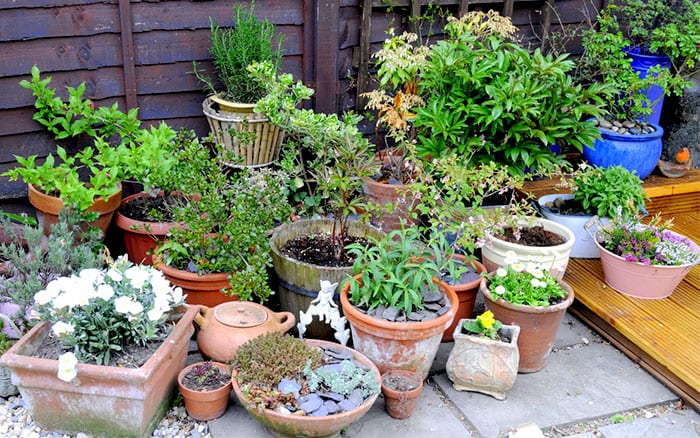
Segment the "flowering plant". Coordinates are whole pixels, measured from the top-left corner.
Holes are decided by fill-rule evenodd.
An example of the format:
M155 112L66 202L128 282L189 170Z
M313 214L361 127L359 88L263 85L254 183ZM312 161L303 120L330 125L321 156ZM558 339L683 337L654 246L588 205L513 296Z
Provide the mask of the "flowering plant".
M69 351L59 357L59 378L69 382L78 374L75 366L78 361L93 361L100 365L108 364L112 355L123 350L126 345L145 345L152 341L164 340L167 334L169 312L184 303L184 297L179 287L173 288L161 272L148 266L134 265L122 256L103 269L83 269L78 275L64 276L51 281L45 288L35 294L35 303L41 319L52 323L52 332Z
M557 279L544 267L532 262L525 264L519 263L514 251L507 251L505 259L506 265L497 269L495 274L485 276L489 279L489 290L495 298L501 298L513 304L540 307L548 306L557 300L565 299L568 293L559 283Z
M642 224L639 217L625 219L618 215L612 219L607 226L599 224L598 239L602 246L606 249L630 262L636 262L648 265L672 266L697 264L700 260L700 255L693 247L692 243L688 238L672 232L668 229L672 226L672 220L662 221L661 217L657 215L646 224Z
M501 322L495 319L494 314L490 311L485 311L485 312L477 316L475 320L466 321L463 325L463 328L467 331L471 333L494 339L498 339L498 332L503 326Z

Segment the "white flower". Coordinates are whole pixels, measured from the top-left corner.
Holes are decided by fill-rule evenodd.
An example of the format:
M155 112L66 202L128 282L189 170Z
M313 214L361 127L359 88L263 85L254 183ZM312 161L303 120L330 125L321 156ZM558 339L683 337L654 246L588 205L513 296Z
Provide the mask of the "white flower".
M535 263L531 262L528 262L526 265L525 271L529 273L533 273L538 267Z
M134 309L134 304L138 304L130 298L125 296L122 296L115 299L114 302L115 311L119 313L126 314L132 313L133 315L132 309Z
M149 279L150 273L148 268L143 268L139 266L133 266L128 268L124 274L130 281L131 285L135 288L140 289Z
M62 293L54 297L52 301L52 305L55 309L59 310L67 307L71 307L73 300L68 293Z
M62 380L68 382L74 379L77 375L77 359L72 352L68 352L63 354L59 356L58 363L58 372L57 377Z
M540 284L540 280L534 278L530 280L530 284L534 287L536 288L541 287Z
M123 277L121 272L117 269L113 267L111 267L107 272L107 276L116 282L120 282L121 281Z
M162 317L164 312L163 312L161 308L156 307L147 312L147 317L152 321L157 321Z
M160 296L162 295L166 296L171 294L171 290L172 288L170 282L162 275L153 275L150 281L151 285L153 291L156 296Z
M496 272L496 275L499 277L506 277L507 275L507 270L504 268L498 268Z
M510 250L506 252L505 257L505 264L511 265L516 263L517 261L517 256L515 252L511 250Z
M68 334L73 333L74 329L74 325L60 321L59 321L53 324L52 329L53 333L59 338Z
M544 275L544 272L538 267L531 271L531 272L534 277L538 279L542 279Z
M178 304L183 302L186 296L184 294L183 296L183 291L181 287L175 287L171 292L171 298L172 302Z
M84 280L92 284L97 284L103 282L103 276L102 272L98 269L94 268L90 268L88 269L84 269L79 273L79 277Z
M96 292L96 296L106 301L110 300L110 298L114 295L114 291L111 285L107 284L102 284L100 285L99 285Z
M498 285L495 289L495 293L499 295L503 295L506 291L505 287L502 285Z
M55 294L48 290L47 288L36 293L34 297L34 302L38 305L44 305L50 302L55 298Z
M519 263L515 263L511 265L512 269L517 272L523 272L525 268L525 267L523 264Z

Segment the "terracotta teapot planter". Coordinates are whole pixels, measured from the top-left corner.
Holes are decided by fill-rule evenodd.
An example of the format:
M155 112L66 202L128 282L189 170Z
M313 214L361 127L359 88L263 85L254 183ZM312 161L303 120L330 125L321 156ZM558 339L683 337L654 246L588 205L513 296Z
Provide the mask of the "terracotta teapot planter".
M224 363L234 358L238 347L247 341L268 332L288 332L295 324L295 316L290 312L273 312L265 306L251 302L235 301L220 304L212 308L200 305L200 311L195 317L195 321L199 327L197 341L200 352L211 359Z

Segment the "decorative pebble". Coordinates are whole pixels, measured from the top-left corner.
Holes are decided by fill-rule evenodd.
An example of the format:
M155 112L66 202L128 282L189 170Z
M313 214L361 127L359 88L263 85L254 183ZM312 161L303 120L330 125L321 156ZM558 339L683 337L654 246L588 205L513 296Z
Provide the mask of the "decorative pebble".
M408 319L411 321L421 321L424 319L424 315L420 312L414 312L416 311L412 312L408 315Z
M449 308L451 307L446 306L444 307L443 307L435 313L439 316L443 315L444 314L451 309Z
M328 414L334 414L338 412L339 411L339 407L338 405L335 401L331 400L327 400L324 402L324 406L326 409Z
M424 303L434 303L438 302L443 298L443 294L438 292L430 292L423 295L423 299Z
M344 412L349 411L356 408L358 405L353 401L349 399L345 399L338 403L338 405L339 409Z
M332 392L328 392L326 393L318 393L322 398L329 399L326 401L331 401L338 402L344 399L344 397L340 394Z
M391 306L393 307L386 308L382 314L382 318L388 321L396 321L398 317L399 312L398 308Z
M312 393L302 397L298 401L300 410L308 412L314 412L323 404L323 400L316 394Z
M283 378L278 385L278 390L284 394L294 394L295 397L298 397L301 386L298 382L287 378Z
M336 359L344 360L345 359L349 359L347 360L353 359L353 354L350 350L336 348L329 346L323 348L326 355Z

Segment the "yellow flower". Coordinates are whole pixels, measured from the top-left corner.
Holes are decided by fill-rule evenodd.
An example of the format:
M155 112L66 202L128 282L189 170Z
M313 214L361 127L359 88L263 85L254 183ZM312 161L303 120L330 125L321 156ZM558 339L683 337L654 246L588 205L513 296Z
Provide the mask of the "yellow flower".
M482 327L485 329L487 329L491 328L494 324L495 323L495 319L494 315L491 311L487 311L476 317Z

